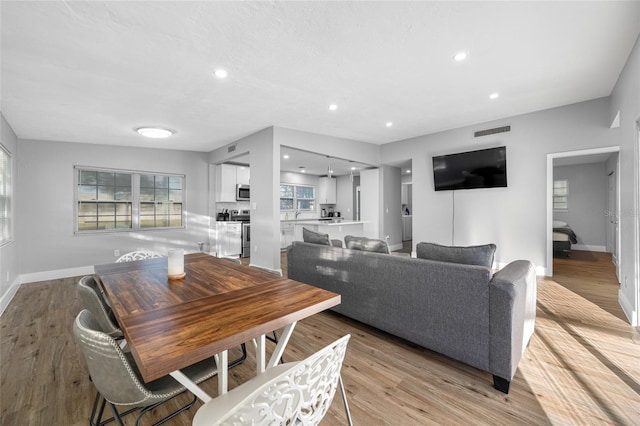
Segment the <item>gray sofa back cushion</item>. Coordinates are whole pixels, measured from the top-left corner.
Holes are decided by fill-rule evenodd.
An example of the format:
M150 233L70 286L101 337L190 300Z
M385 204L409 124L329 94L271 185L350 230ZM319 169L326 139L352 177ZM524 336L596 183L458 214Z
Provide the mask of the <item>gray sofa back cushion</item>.
M371 239L364 237L357 237L348 235L344 237L346 248L349 249L365 251L383 253L390 254L389 248L386 242L381 240L375 239Z
M303 227L303 241L309 243L325 245L331 245L330 239L328 234L324 234L313 231Z
M462 247L460 246L447 246L430 243L421 242L416 245L416 256L419 258L446 262L473 265L483 266L488 268L492 267L496 245L492 244Z

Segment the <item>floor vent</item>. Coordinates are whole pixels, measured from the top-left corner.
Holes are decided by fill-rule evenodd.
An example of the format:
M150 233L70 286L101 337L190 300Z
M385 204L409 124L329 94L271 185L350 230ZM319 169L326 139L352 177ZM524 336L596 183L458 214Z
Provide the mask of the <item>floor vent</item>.
M480 137L495 134L507 132L511 132L511 127L512 126L508 125L506 126L498 127L496 128L478 131L474 132L474 137Z

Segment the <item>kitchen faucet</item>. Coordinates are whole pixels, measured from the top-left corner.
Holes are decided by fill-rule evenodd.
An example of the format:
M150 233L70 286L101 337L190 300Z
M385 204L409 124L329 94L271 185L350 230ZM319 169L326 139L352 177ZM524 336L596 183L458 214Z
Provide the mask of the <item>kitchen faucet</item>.
M301 212L298 210L296 210L295 213L295 218L297 221L297 219Z

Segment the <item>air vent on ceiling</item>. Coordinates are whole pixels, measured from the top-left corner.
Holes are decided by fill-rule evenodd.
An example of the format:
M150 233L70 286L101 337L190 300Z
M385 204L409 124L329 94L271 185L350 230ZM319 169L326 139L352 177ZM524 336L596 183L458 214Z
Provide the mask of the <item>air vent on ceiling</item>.
M236 150L236 146L234 143L233 145L229 145L228 148L228 153L234 152Z
M512 126L508 125L506 126L498 127L496 128L483 130L474 132L474 137L480 137L495 134L507 132L511 132L511 127Z

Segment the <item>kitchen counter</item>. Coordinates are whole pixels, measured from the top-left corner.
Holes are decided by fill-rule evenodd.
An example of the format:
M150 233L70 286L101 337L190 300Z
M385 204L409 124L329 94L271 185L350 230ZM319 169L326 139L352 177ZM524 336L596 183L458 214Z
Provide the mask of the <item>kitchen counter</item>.
M362 224L365 222L359 221L348 220L342 219L333 219L329 220L300 220L295 223L303 225L317 225L330 226L351 225Z
M302 234L303 233L302 229L306 228L312 231L329 235L330 239L338 239L344 242L344 236L348 235L359 236L363 236L364 226L365 222L361 221L337 219L331 220L301 220L294 223L294 241L303 241Z

